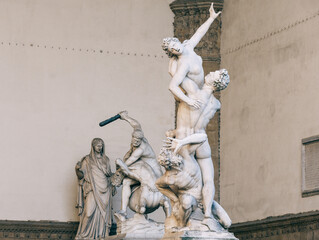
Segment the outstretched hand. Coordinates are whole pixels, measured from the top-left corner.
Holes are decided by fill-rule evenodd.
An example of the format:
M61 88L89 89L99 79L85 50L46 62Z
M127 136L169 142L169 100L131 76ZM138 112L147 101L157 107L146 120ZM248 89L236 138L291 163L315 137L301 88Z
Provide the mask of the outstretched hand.
M177 153L183 145L182 146L182 141L178 139L169 137L168 136L166 141L164 141L165 143L164 147L166 147L166 148L174 150L174 153Z
M210 17L214 19L218 17L221 13L221 12L220 10L217 14L215 11L213 7L213 3L212 3L209 10L210 14Z

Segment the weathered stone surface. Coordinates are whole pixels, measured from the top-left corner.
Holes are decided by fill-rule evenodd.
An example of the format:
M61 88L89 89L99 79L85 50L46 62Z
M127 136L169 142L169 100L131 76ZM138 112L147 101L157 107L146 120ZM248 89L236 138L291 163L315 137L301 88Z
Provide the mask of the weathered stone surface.
M187 240L196 239L201 240L199 239L212 240L238 240L232 233L226 232L218 232L220 233L213 232L193 231L182 231L180 232L172 233L168 233L164 235L163 240Z
M149 232L145 232L143 233L134 233L121 234L113 236L111 236L104 239L106 240L158 240L162 239L163 235L164 234L153 233Z
M109 235L109 231L112 224L112 196L115 193L110 179L112 175L109 158L105 154L105 148L104 141L99 138L94 138L91 143L91 153L82 158L82 160L77 163L75 169L78 180L78 197L76 206L79 210L80 222L75 239L87 239L92 238L97 239L97 236L102 237Z
M146 219L144 215L139 214L135 214L133 218L127 219L123 221L119 219L117 219L117 233L122 234L134 234L132 235L140 234L151 233L156 236L165 234L164 233L164 224L162 223L158 223L150 219Z
M258 239L262 240L297 239L303 239L315 240L319 239L319 211L310 212L298 214L290 214L282 216L275 217L271 217L264 219L260 220L234 224L230 229L239 239L243 240Z
M209 16L209 9L211 2L214 2L214 8L218 11L222 10L224 0L213 0L215 1L207 0L176 0L169 5L175 15L174 20L174 36L178 38L181 41L188 39L194 34L197 29ZM199 43L195 49L195 52L203 58L203 68L205 73L211 72L220 68L220 47L221 25L221 19L219 16L214 22L206 34ZM219 145L219 134L220 114L218 111L207 127L207 133L213 157L213 161L215 172L214 174L215 178L215 198L218 202L220 198L219 173L220 166ZM219 93L213 93L218 100L220 96ZM178 105L176 105L177 110Z

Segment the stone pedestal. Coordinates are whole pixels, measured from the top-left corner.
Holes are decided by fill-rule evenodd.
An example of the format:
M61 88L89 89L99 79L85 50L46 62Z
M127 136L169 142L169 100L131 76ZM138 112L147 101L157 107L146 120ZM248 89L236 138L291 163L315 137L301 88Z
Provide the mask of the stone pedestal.
M105 240L117 240L121 239L130 240L136 240L140 239L151 240L159 240L163 238L164 232L164 223L158 223L150 219L146 219L144 215L139 214L135 214L133 218L126 219L115 213L115 217L117 224L117 235L105 238Z
M147 232L143 232L145 233L129 233L114 235L115 236L110 236L104 239L105 240L160 240L163 238L163 234Z
M204 240L238 240L232 233L226 232L209 232L197 231L185 230L187 231L182 231L174 233L166 233L162 239L165 240L192 240L194 239L199 240L203 239Z

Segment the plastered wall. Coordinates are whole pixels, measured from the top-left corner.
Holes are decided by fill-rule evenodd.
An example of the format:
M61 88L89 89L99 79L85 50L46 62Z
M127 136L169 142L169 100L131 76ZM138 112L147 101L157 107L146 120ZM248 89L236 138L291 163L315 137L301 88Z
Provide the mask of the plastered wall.
M319 97L318 93L319 85L318 77L319 55L319 18L318 14L319 4L318 0L279 0L225 0L224 4L221 47L222 58L222 67L228 69L231 80L229 87L221 93L221 133L220 137L221 157L221 202L223 206L229 213L234 222L241 222L292 213L306 212L319 209L319 196L301 198L301 139L319 134Z
M104 138L106 145L106 154L110 157L113 167L115 158L124 156L129 147L132 129L126 122L119 120L102 128L98 127L99 122L118 113L122 110L128 110L130 115L140 121L146 136L157 154L160 149L165 131L174 127L174 100L167 88L170 79L167 72L168 60L161 48L161 39L173 34L173 15L169 8L170 0L60 0L56 1L42 0L2 0L0 4L0 71L1 75L0 100L1 119L0 124L0 157L1 161L0 188L0 219L19 220L41 220L74 221L78 220L75 208L77 186L74 166L83 156L89 153L91 140L95 137ZM119 195L116 195L115 208L119 207Z

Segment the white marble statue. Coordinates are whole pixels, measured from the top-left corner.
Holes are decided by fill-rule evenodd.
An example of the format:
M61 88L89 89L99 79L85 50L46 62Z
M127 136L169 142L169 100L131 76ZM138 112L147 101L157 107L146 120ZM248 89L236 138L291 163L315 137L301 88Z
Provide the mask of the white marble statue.
M226 88L229 82L228 72L224 69L210 73L204 79L204 71L202 65L202 59L193 50L206 33L216 17L220 14L215 12L212 4L210 8L210 16L208 20L202 24L191 38L181 43L177 38L164 38L162 46L170 58L169 69L169 73L173 77L169 85L169 89L179 103L177 111L177 120L176 129L167 133L167 137L174 137L180 140L185 138L193 134L204 134L207 124L214 115L220 108L220 102L214 97L213 92ZM201 193L205 219L202 221L212 230L214 230L214 218L212 208L214 201L215 190L214 181L214 168L211 156L211 148L206 138L193 152L188 154L195 155L201 174L203 184ZM229 227L231 223L230 220L224 222L224 227ZM188 151L182 149L187 147L182 147L181 151ZM185 155L181 154L185 158Z
M166 170L165 174L156 181L156 185L159 190L170 199L173 211L172 210L172 215L168 221L166 221L166 228L185 227L191 214L202 199L202 176L197 162L193 154L202 143L207 140L206 134L194 134L180 140L169 138L176 146L172 147L168 146L162 149L158 159L159 162ZM173 154L170 148L174 148L175 150ZM187 147L180 149L183 145L187 145Z
M134 130L132 134L131 148L125 155L123 161L120 159L115 160L118 168L117 172L124 174L122 193L122 199L121 210L114 214L120 222L121 221L122 226L130 224L129 229L136 232L136 226L132 227L132 225L136 225L135 221L125 223L127 218L127 207L129 206L136 214L145 215L154 211L162 205L164 211L167 216L170 214L169 202L167 197L165 196L156 188L155 183L157 179L162 175L162 171L155 154L152 148L144 136L141 126L138 121L130 117L126 111L124 111L119 113L121 119L127 121L132 126Z
M112 175L109 158L104 154L104 144L103 140L99 138L92 139L92 141L90 154L86 156L80 161L77 164L75 168L79 184L77 209L79 208L80 222L75 239L98 239L103 238L109 235L109 231L112 224L112 203L111 198L115 193L115 188L111 185L111 181L110 179Z
M172 230L180 228L189 227L198 230L199 229L189 224L189 219L191 215L198 207L201 208L202 198L202 175L198 164L193 153L207 140L207 135L204 133L196 133L184 138L180 140L167 137L168 139L158 158L159 163L166 169L164 175L157 180L156 185L161 192L168 197L171 201L173 211L171 216L165 221L165 228L168 230ZM211 209L215 217L223 227L227 227L231 225L231 221L225 210L214 200ZM222 231L224 229L218 228Z

